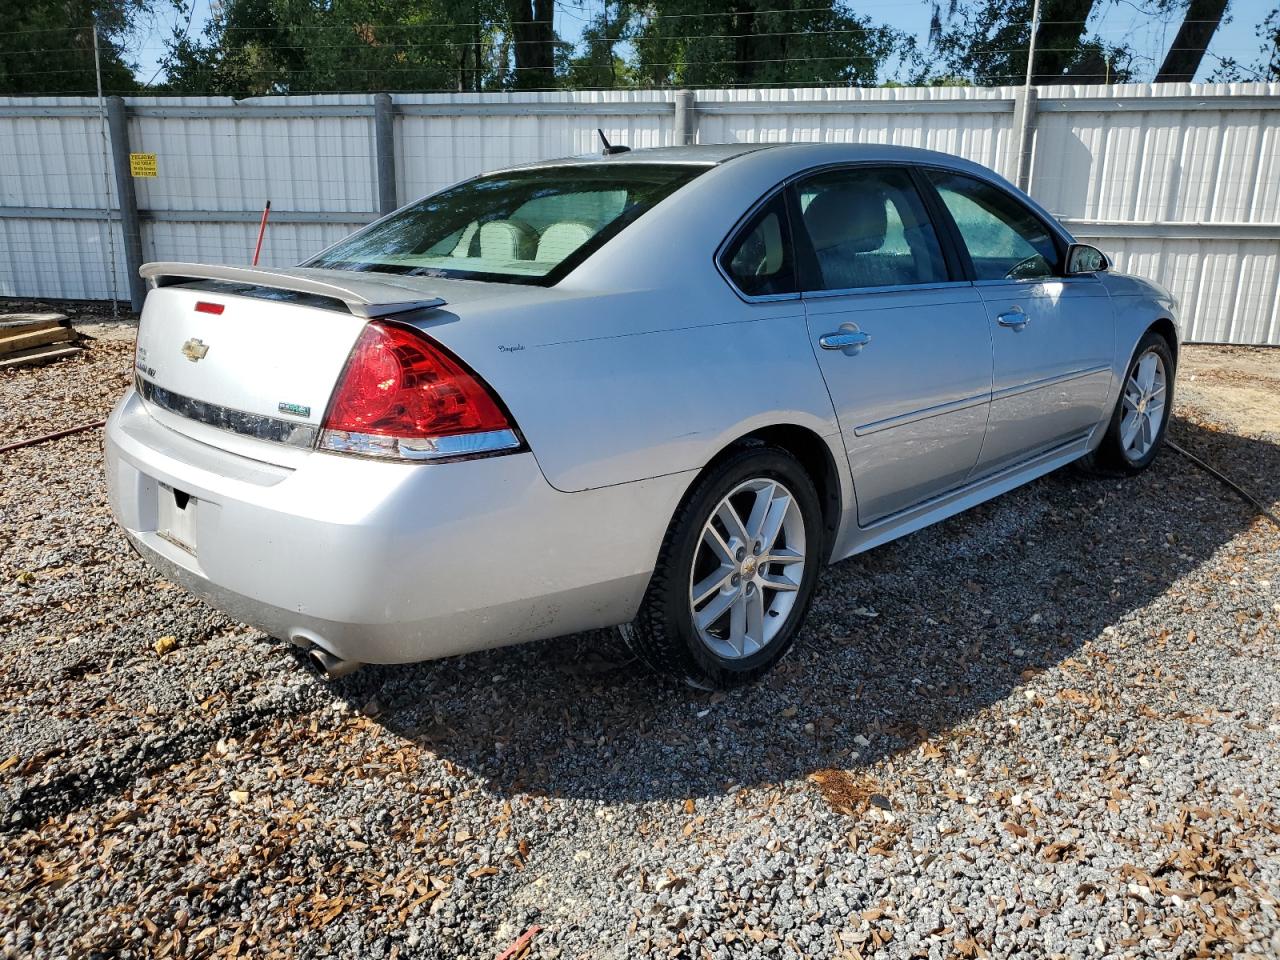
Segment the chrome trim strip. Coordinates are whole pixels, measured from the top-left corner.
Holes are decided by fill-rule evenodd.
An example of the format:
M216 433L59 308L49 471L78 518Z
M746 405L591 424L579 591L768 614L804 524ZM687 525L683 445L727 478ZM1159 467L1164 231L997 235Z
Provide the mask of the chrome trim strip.
M1017 278L1007 278L980 280L972 281L975 287L984 288L995 287L1005 285L1022 285L1060 283L1068 283L1081 280L1089 281L1096 280L1094 272L1068 275L1053 275L1041 277ZM1079 241L1070 241L1075 244Z
M335 430L322 430L318 449L369 457L415 461L434 461L491 454L516 450L522 447L522 441L514 429L503 430L420 439L401 438Z
M973 282L966 280L950 280L894 285L885 285L825 290L804 291L802 295L805 300L820 300L844 296L918 292L919 291L957 289L962 288L969 289L975 286Z
M1004 388L993 392L992 401L1008 398L1099 373L1110 371L1110 366L1106 364L1100 364L1092 367L1057 375L1026 383Z
M220 429L266 441L279 443L302 448L313 448L319 430L314 426L246 412L199 400L176 393L138 376L135 386L145 402L182 417Z
M985 393L896 416L855 427L854 436L861 437L948 413L960 411L987 402L990 395Z

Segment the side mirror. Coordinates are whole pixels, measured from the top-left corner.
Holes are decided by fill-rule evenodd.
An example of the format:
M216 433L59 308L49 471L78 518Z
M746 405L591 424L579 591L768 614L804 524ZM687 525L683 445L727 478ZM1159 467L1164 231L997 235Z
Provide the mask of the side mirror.
M1086 244L1073 243L1067 248L1065 276L1072 276L1096 273L1106 271L1109 267L1109 260L1101 251L1094 247Z

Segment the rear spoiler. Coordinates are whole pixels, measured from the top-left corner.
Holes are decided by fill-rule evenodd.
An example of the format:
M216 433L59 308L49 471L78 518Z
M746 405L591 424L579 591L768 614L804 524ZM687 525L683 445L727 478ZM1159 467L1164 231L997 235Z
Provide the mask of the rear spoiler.
M169 286L195 280L214 280L247 283L262 287L305 293L340 300L354 316L370 319L419 309L436 308L448 302L440 297L423 296L405 297L419 292L387 280L368 281L354 273L351 284L339 284L309 276L254 268L211 265L177 262L154 262L141 265L138 273L155 287Z

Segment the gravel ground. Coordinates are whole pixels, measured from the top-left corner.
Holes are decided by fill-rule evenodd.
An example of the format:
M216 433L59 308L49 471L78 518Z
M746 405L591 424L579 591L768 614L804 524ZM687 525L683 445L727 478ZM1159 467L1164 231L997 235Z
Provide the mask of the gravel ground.
M5 957L492 957L537 924L528 957L1152 957L1280 954L1280 569L1280 534L1212 480L1167 451L1143 477L1123 482L1063 471L943 524L828 570L805 634L783 666L759 685L727 695L698 693L645 676L608 632L409 667L367 669L333 684L319 679L296 652L214 612L148 572L109 521L97 432L3 455L0 465L0 946ZM0 377L0 442L102 416L126 382L132 344L121 336L96 340L81 359ZM1273 504L1280 498L1280 436L1230 427L1189 387L1173 436Z

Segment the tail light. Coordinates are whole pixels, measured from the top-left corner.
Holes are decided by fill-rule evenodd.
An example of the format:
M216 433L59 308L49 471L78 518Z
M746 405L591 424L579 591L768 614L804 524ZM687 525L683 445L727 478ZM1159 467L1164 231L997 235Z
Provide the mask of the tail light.
M411 328L390 323L374 322L367 324L354 347L336 387L323 422L319 445L321 449L373 457L417 461L485 455L519 449L523 443L501 404L479 377L449 352Z

